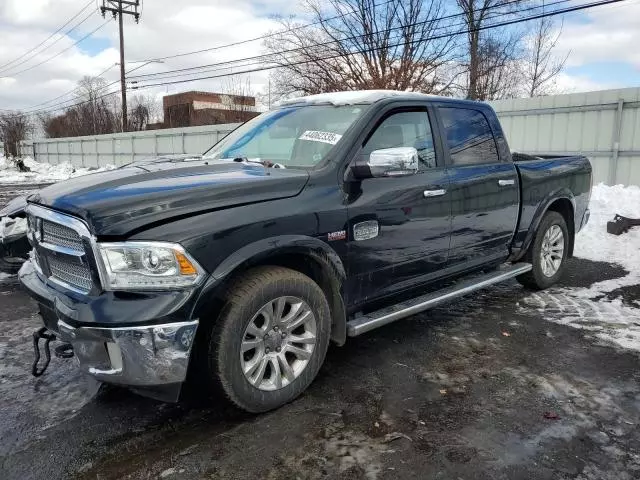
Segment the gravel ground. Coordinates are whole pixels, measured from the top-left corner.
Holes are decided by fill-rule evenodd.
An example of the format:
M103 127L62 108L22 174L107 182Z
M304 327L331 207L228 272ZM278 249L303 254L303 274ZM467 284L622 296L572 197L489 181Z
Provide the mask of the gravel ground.
M79 375L70 360L54 359L46 375L36 380L28 374L32 357L29 334L39 326L35 305L20 289L15 277L0 279L0 479L233 478L302 479L336 478L359 479L600 479L623 480L640 478L640 355L593 336L593 332L543 320L538 308L527 308L532 295L513 281L439 309L404 320L350 341L344 348L330 348L325 366L308 391L296 401L276 411L258 416L246 415L212 401L186 400L176 405L155 402L114 387L98 387ZM555 310L571 311L566 289L587 287L597 281L621 277L627 273L616 265L572 259L559 291L548 291L543 298L552 299ZM639 285L621 291L622 301L638 314ZM582 311L599 310L596 298L581 305Z

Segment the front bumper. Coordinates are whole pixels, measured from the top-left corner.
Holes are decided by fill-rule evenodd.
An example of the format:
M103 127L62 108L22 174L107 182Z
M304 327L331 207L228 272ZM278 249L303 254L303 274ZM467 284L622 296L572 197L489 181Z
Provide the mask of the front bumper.
M181 311L180 302L176 305L171 302L173 315L161 315L148 321L127 326L119 326L111 319L112 326L92 325L88 322L95 322L97 306L72 301L39 275L30 259L21 268L19 274L20 281L30 295L38 301L45 326L56 333L61 340L72 344L76 358L82 371L103 382L118 384L141 389L141 393L158 398L176 400L181 383L185 381L191 352L199 320L173 321L176 310ZM135 311L138 302L142 302L144 307L149 300L148 296L142 296L138 299L127 298L128 306ZM110 300L97 298L92 301L103 304L101 313L107 315L104 304Z

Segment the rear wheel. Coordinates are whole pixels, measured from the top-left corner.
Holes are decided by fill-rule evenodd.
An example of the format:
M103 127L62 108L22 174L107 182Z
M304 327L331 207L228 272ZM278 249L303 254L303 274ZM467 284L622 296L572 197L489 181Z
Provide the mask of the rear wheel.
M208 343L207 375L215 387L237 406L250 412L264 412L278 407L294 399L308 387L317 374L324 360L329 342L331 323L329 305L320 287L308 277L296 271L280 267L260 267L246 273L230 286L227 303L211 331Z
M533 267L531 271L516 278L520 283L527 287L534 289L544 289L550 287L558 281L564 272L568 252L569 232L564 217L556 211L550 211L545 214L541 222L530 247L525 257L525 261L530 262Z

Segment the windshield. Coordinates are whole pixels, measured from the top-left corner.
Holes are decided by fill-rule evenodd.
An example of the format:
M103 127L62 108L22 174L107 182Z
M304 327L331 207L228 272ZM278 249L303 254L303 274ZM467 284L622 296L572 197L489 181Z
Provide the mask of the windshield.
M271 162L287 167L313 167L324 159L333 146L338 143L345 132L363 112L366 106L339 106L322 105L318 106L297 106L284 108L264 113L239 127L208 151L203 157L213 159L230 159L243 158Z

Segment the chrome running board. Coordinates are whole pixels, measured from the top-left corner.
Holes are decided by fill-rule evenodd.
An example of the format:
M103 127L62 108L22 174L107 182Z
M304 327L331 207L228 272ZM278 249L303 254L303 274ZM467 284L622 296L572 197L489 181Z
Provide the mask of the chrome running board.
M347 332L350 337L357 336L398 320L438 306L451 300L468 294L528 272L532 269L532 265L528 263L518 263L510 265L506 265L495 271L468 279L462 280L450 287L423 295L419 297L361 316L347 322Z

